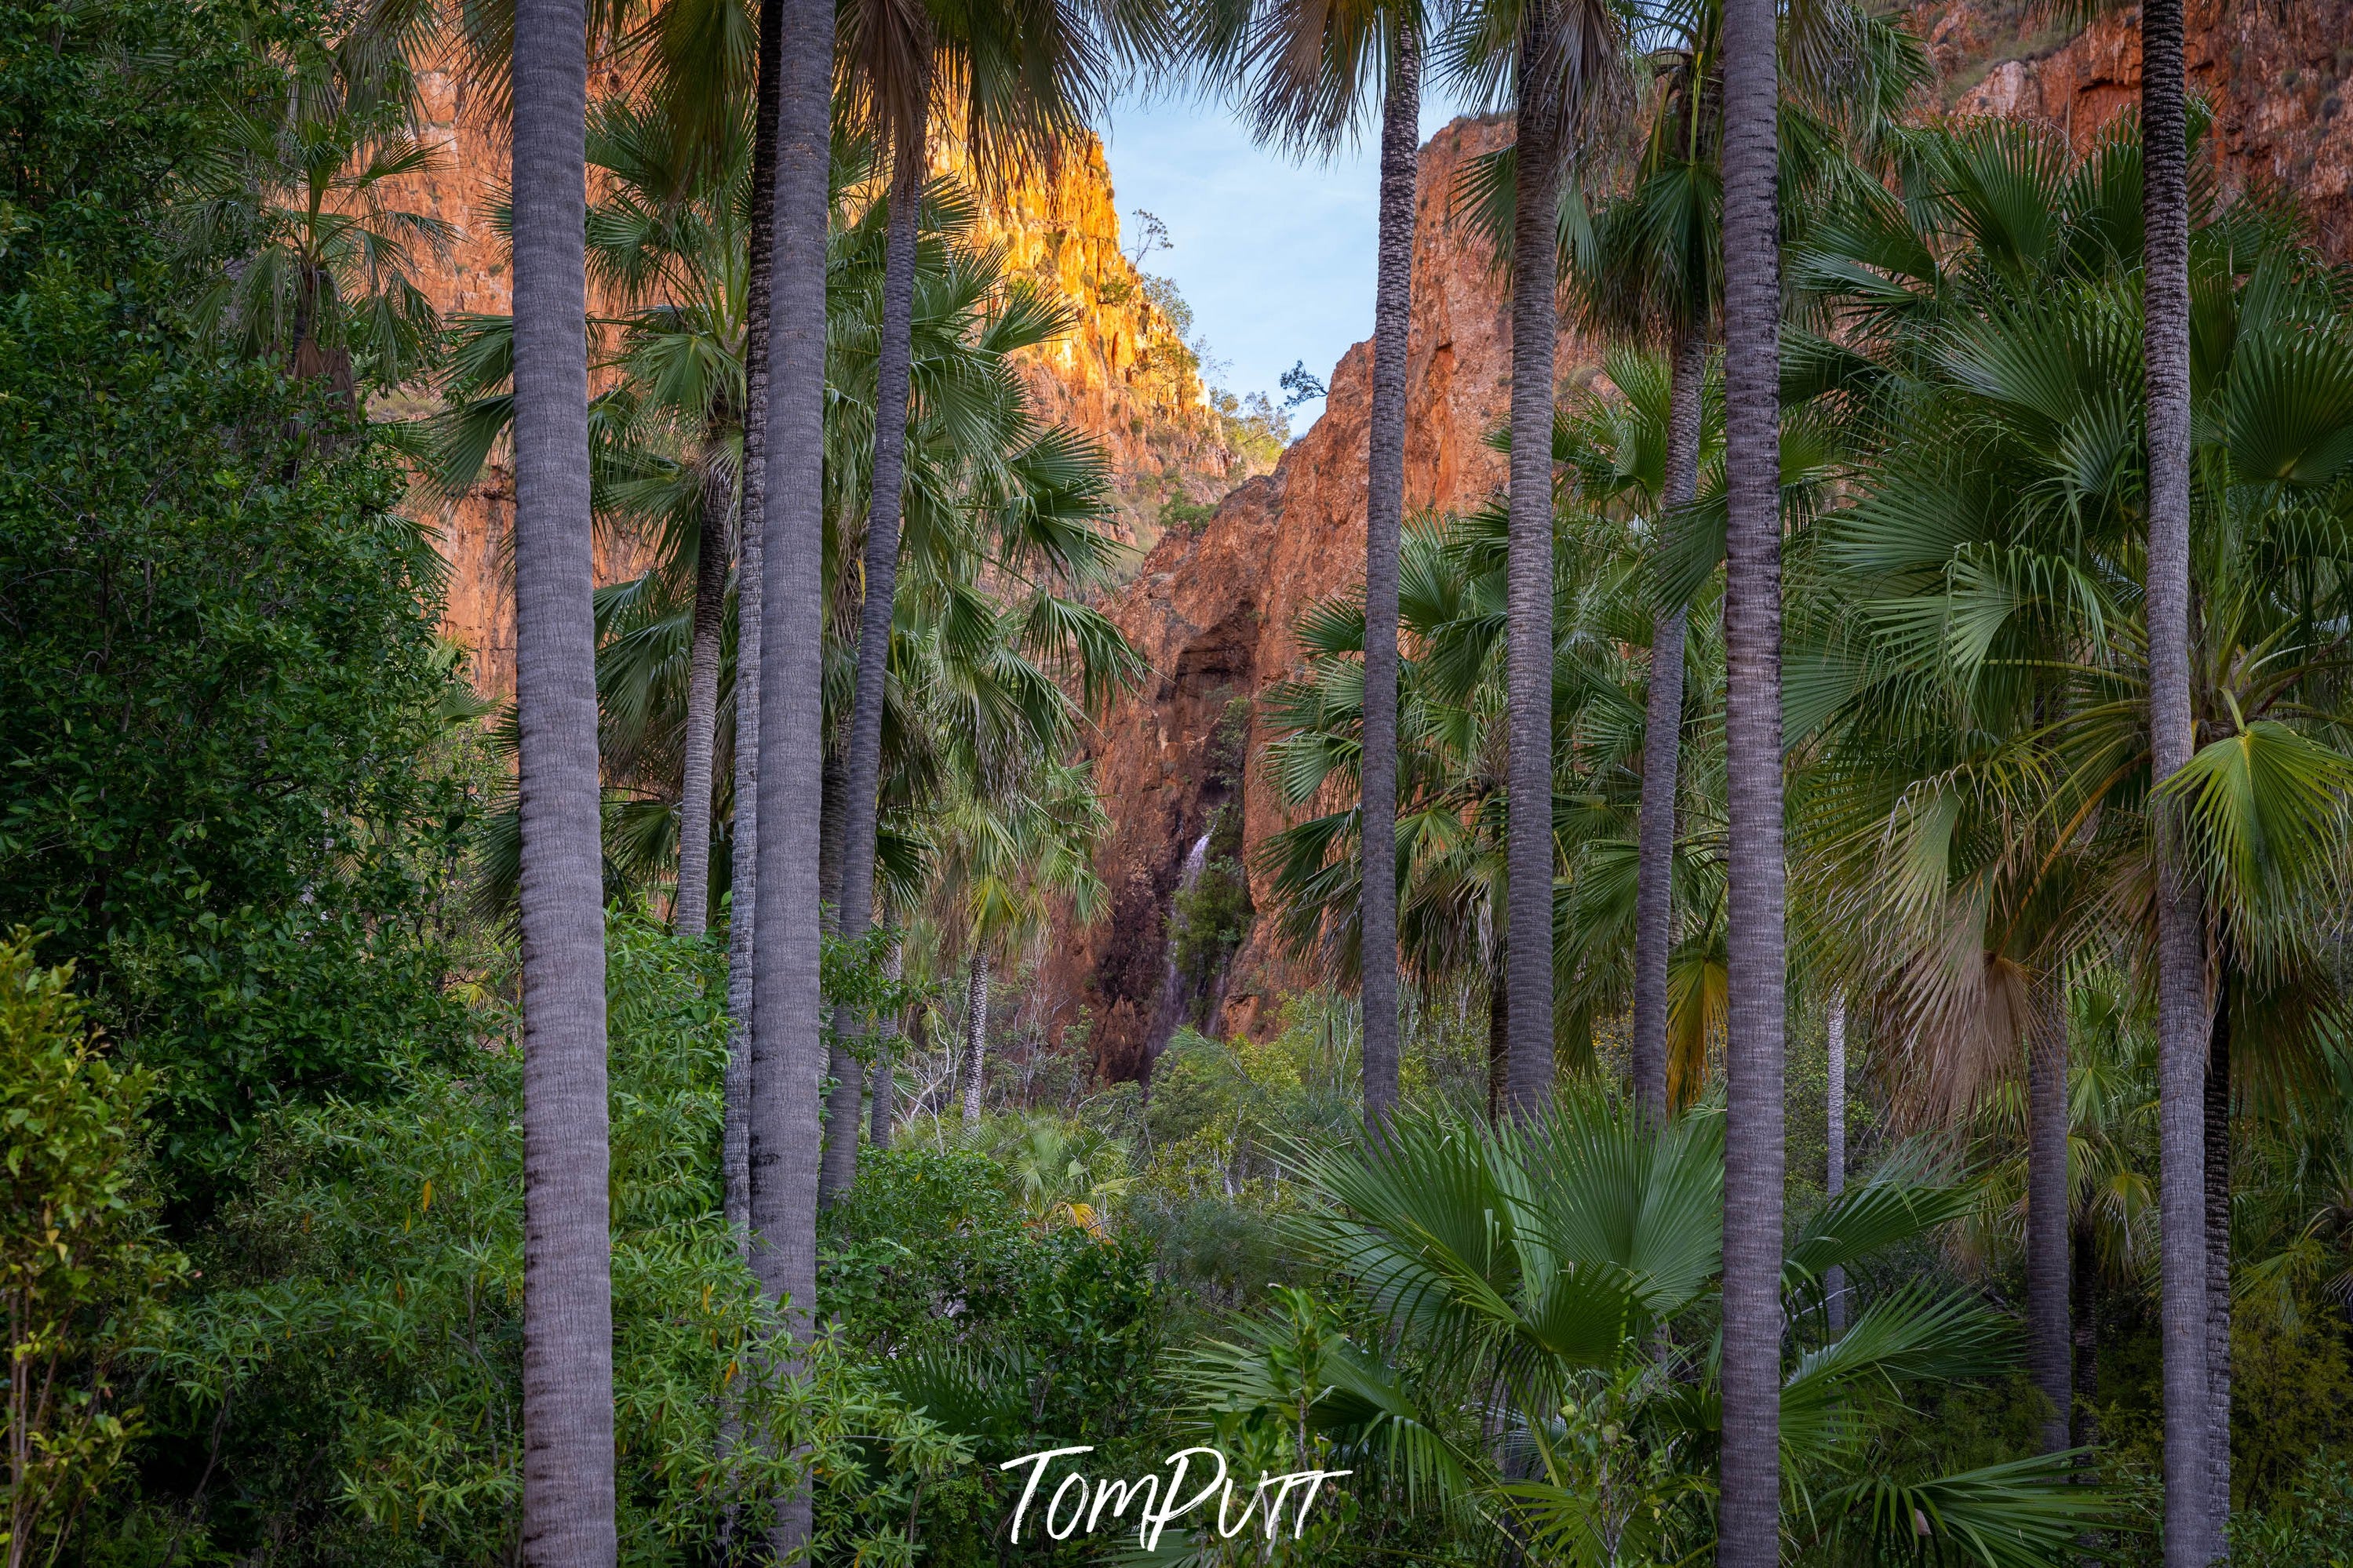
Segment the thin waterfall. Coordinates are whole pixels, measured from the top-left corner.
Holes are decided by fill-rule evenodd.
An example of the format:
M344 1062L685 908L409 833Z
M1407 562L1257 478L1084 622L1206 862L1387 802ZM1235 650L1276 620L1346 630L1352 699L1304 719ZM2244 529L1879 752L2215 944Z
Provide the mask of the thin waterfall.
M1145 1063L1155 1062L1182 1021L1187 999L1176 959L1176 913L1182 900L1196 885L1205 867L1210 834L1206 830L1192 846L1184 862L1176 889L1170 901L1165 922L1163 976L1145 1043Z

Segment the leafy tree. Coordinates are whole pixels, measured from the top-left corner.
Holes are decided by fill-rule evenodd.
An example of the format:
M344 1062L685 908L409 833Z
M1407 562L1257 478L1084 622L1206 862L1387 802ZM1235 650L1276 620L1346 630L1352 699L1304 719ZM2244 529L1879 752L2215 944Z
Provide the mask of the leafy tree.
M396 1064L397 1099L329 1101L273 1117L254 1163L258 1179L198 1247L203 1289L153 1342L163 1443L148 1458L149 1513L122 1522L125 1534L181 1533L180 1560L269 1549L288 1561L491 1564L513 1561L523 1524L526 1282L523 1071L512 1010L490 1003L485 1047L461 1064L409 1058ZM756 1377L754 1359L778 1322L722 1213L718 1151L727 1036L722 958L635 916L611 924L610 961L616 1516L621 1562L646 1564L700 1562L735 1507L754 1514L809 1465L846 1467L851 1433L889 1442L912 1436L895 1408L840 1359L820 1360L807 1385Z
M140 1181L142 1114L153 1085L152 1073L117 1066L100 1051L68 964L45 970L34 961L29 935L21 930L0 948L0 1170L5 1173L5 1205L0 1205L0 1301L5 1301L9 1361L5 1426L0 1428L8 1458L0 1539L9 1566L55 1562L77 1523L117 1471L143 1416L126 1359L161 1322L164 1291L181 1280L185 1262L156 1238L150 1194Z
M108 296L51 279L0 306L0 379L12 414L0 433L0 753L15 783L0 831L0 910L78 962L78 983L126 1055L157 1075L159 1151L175 1198L202 1207L234 1175L256 1118L281 1100L368 1092L391 1048L446 1049L455 1031L438 988L445 962L441 909L470 813L447 721L468 711L449 653L434 637L439 563L417 525L395 513L398 478L380 447L353 437L346 416L263 366L221 367Z

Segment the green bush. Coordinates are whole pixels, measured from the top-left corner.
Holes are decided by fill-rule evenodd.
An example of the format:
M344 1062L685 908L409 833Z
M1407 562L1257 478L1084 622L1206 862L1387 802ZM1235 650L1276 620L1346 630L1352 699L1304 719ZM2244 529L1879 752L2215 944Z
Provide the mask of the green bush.
M443 963L436 913L461 848L470 806L457 771L435 763L452 744L445 714L461 691L436 633L439 563L420 528L396 513L402 481L385 454L325 404L262 367L216 365L100 291L55 282L0 301L0 922L29 924L50 950L71 956L98 1016L129 1057L157 1074L162 1157L182 1197L207 1201L275 1103L381 1089L390 1052L455 1045L457 1012L438 995Z
M994 1560L1018 1481L996 1467L1017 1455L1072 1444L1094 1445L1089 1468L1121 1475L1150 1466L1165 1452L1159 1368L1166 1304L1154 1281L1149 1250L1134 1241L1052 1218L1030 1219L1013 1172L980 1153L904 1147L868 1153L853 1194L823 1217L819 1306L839 1323L846 1349L879 1367L900 1398L968 1446L968 1459L925 1488L919 1536L926 1563L965 1564ZM851 1537L871 1534L882 1521L865 1523L884 1487L880 1467L850 1507L820 1496L820 1522Z
M122 1363L126 1354L159 1321L162 1295L184 1268L177 1255L160 1244L137 1180L142 1110L153 1084L148 1074L118 1067L97 1050L68 968L37 965L29 939L21 931L0 946L0 1308L5 1314L16 1375L9 1378L4 1436L10 1463L0 1476L0 1553L10 1563L52 1562L92 1497L110 1479L140 1426L141 1412Z
M153 1347L172 1428L148 1457L149 1516L188 1521L178 1562L255 1552L280 1563L488 1564L512 1561L519 1528L522 1257L521 1055L503 1037L459 1067L410 1056L393 1065L394 1096L285 1109L271 1118L256 1147L259 1173L201 1249L205 1289ZM915 1436L822 1348L810 1382L783 1385L749 1374L776 1319L720 1213L719 1145L725 1042L723 954L630 919L615 921L609 940L614 1346L622 1561L640 1564L690 1563L711 1543L729 1500L771 1497L794 1470L793 1447L810 1443L818 1467L851 1467L842 1434L853 1429L890 1444Z

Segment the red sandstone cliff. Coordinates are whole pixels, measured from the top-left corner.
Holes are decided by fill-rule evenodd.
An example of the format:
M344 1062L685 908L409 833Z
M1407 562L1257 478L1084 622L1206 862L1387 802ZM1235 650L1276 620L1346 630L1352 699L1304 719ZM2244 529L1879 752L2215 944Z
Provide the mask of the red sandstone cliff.
M1160 509L1169 501L1212 502L1256 468L1227 437L1224 423L1210 405L1190 353L1122 251L1116 202L1101 146L1091 140L1051 170L1003 195L984 216L979 243L1002 247L1010 276L1030 278L1068 302L1078 320L1074 331L1029 355L1023 369L1044 419L1067 422L1103 441L1113 460L1115 490L1127 536L1145 545L1157 538ZM490 205L507 175L508 161L458 74L436 69L421 75L422 142L443 149L438 167L405 182L403 203L455 225L459 237L447 258L420 257L418 283L442 311L501 313L511 308L506 248L488 222ZM504 545L512 523L512 475L501 458L474 491L438 507L433 518L448 567L445 626L472 654L471 679L487 693L501 696L513 689L512 575ZM611 581L643 570L641 553L624 543L599 548L599 581ZM383 415L410 415L432 405L398 397L379 407ZM960 156L953 145L940 149L935 166L954 170ZM610 75L596 84L601 92L620 92L623 81Z
M2213 106L2221 151L2221 188L2225 200L2255 184L2289 193L2301 204L2328 254L2340 260L2353 255L2353 116L2346 113L2347 79L2353 74L2353 0L2186 0L2185 65L2189 85ZM1940 79L1939 100L1956 112L2038 120L2061 128L2079 149L2139 99L2140 68L2137 6L2108 12L2081 30L2049 26L2042 9L2021 0L1928 0L1914 7L1911 24L1927 43Z
M1106 609L1149 658L1152 675L1106 714L1087 747L1113 823L1096 863L1113 894L1111 916L1090 930L1058 931L1042 979L1054 1026L1068 1026L1084 1007L1094 1020L1090 1045L1109 1077L1136 1077L1165 966L1165 914L1186 855L1227 793L1215 779L1210 741L1233 698L1250 699L1293 672L1300 658L1291 625L1303 605L1361 583L1371 348L1356 345L1334 371L1324 414L1284 455L1273 473L1238 488L1197 534L1172 531L1148 555L1138 576ZM1493 121L1456 121L1421 151L1409 373L1408 509L1472 505L1503 480L1503 458L1482 443L1508 410L1510 343L1507 300L1486 245L1446 221L1457 173L1470 158L1509 141L1508 125ZM1270 948L1261 921L1231 964L1218 1026L1226 1031L1262 1031L1281 994L1303 980ZM1261 769L1250 765L1240 791L1245 851L1253 851L1289 820ZM1595 355L1564 336L1559 359L1564 379L1588 374ZM1248 737L1252 759L1270 738L1254 714ZM1253 878L1253 900L1262 910L1271 900L1262 879Z
M1165 537L1108 609L1150 658L1153 675L1106 715L1088 747L1113 824L1096 863L1113 894L1112 916L1089 931L1058 931L1044 966L1042 999L1057 1030L1090 1016L1090 1047L1107 1077L1138 1075L1166 968L1165 921L1187 853L1225 796L1212 740L1231 698L1252 698L1298 663L1290 626L1303 604L1361 583L1370 344L1357 344L1335 371L1326 413L1267 476L1236 489L1198 534ZM2353 117L2342 113L2345 78L2353 72L2353 0L2189 0L2190 81L2215 107L2225 199L2257 184L2294 193L2334 258L2353 254ZM1410 358L1408 476L1409 507L1466 505L1502 481L1501 459L1480 444L1508 408L1509 342L1505 300L1484 247L1444 223L1454 176L1467 157L1509 140L1506 124L1458 121L1422 150ZM2082 29L2046 28L2031 0L1927 0L1911 12L1940 78L1922 111L2035 118L2060 128L2081 148L2138 99L2137 12L2121 9ZM1255 933L1235 957L1214 1029L1263 1034L1282 994L1306 982ZM1239 788L1245 849L1252 852L1290 819L1254 764ZM1597 353L1565 337L1559 361L1564 379L1588 373ZM1270 737L1254 719L1248 737L1253 759ZM1264 879L1253 878L1254 902L1269 906Z

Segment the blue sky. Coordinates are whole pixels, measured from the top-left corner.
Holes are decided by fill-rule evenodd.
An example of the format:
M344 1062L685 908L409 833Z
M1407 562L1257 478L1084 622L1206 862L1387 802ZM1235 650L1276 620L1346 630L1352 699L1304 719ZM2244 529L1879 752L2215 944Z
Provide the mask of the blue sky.
M1168 230L1172 247L1151 255L1145 268L1172 278L1196 313L1196 331L1225 367L1213 377L1240 395L1261 390L1280 400L1279 376L1297 361L1324 379L1348 346L1371 334L1377 210L1377 148L1371 133L1327 163L1303 164L1261 149L1224 107L1194 100L1131 96L1115 105L1104 140L1126 249L1134 251L1136 208L1157 215ZM1448 106L1425 105L1423 137L1451 118ZM1323 407L1319 401L1293 411L1294 433L1303 431Z

